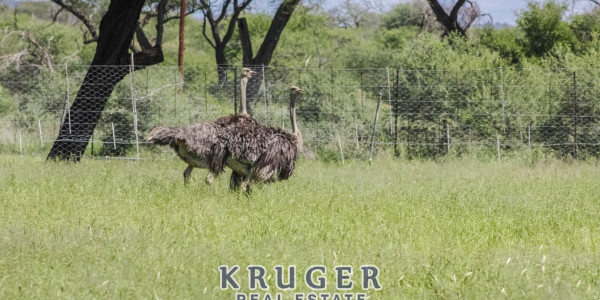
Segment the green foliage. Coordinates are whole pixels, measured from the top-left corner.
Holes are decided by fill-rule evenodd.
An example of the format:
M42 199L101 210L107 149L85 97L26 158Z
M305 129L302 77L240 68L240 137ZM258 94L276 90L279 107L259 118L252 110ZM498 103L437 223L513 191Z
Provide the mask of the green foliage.
M486 27L478 32L479 34L478 39L481 44L496 52L511 64L518 64L523 60L524 52L523 46L518 41L523 39L522 32L515 28L507 28L496 30L490 27Z
M388 30L382 30L376 35L375 40L382 44L385 48L392 49L400 49L404 48L406 44L411 42L418 34L419 28L412 26L414 27L403 26L405 27L396 28Z
M549 86L547 98L551 99L552 108L549 117L543 121L540 132L560 157L572 157L576 155L580 158L600 156L598 150L594 145L600 144L600 136L598 130L600 123L600 105L597 100L600 96L600 86L597 79L600 75L600 63L598 59L598 53L594 51L585 55L576 55L571 52L557 53L543 62L546 67L555 69L551 79L553 84ZM565 69L567 66L576 70Z
M390 11L386 12L383 16L383 25L387 30L392 29L410 26L414 26L419 27L423 25L424 18L423 14L413 1L412 3L401 3L394 5Z
M522 12L517 20L518 28L524 32L524 38L521 42L523 47L527 55L540 57L546 54L556 46L562 44L573 49L577 46L577 41L573 32L567 22L563 21L563 16L567 8L565 5L553 1L549 1L542 4L535 2L528 2L528 9Z
M573 16L570 25L575 35L580 42L586 45L591 44L600 32L600 8L597 7L592 10L578 15Z

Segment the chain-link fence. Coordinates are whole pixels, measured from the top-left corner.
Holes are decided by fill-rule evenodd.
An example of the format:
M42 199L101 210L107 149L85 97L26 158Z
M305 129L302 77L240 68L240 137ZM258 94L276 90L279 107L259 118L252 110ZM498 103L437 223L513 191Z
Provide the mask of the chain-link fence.
M521 69L509 68L462 70L407 70L400 68L372 69L298 69L256 66L248 85L248 103L250 111L261 123L290 130L288 87L296 84L306 91L298 104L298 121L305 143L305 156L331 160L352 158L367 159L383 150L405 158L428 158L470 155L488 155L500 158L506 155L533 151L560 157L584 158L600 156L600 69ZM120 158L144 158L159 150L145 142L146 134L157 125L184 126L198 122L212 120L239 111L241 68L186 67L182 75L177 67L152 66L132 72L129 67L97 67L92 77L88 66L55 66L52 70L44 67L23 66L0 71L0 153L47 155L61 132L72 142L81 144L87 156ZM72 134L75 128L91 128L90 136ZM219 82L218 71L226 74L227 80ZM109 99L101 104L104 94ZM83 111L77 119L73 115Z

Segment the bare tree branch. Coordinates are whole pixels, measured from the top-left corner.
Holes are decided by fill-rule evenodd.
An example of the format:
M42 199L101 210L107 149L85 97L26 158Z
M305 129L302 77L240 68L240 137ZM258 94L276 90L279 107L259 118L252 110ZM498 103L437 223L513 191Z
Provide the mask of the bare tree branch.
M92 38L88 40L84 38L87 44L98 40L98 34L96 29L91 20L76 8L72 5L70 5L61 0L50 0L54 3L58 5L63 9L71 13L82 22L87 29Z
M53 25L56 22L59 15L59 14L65 9L61 7L55 14L53 18L52 23L49 25Z
M446 11L440 4L438 0L427 0L427 1L438 21L445 29L444 35L445 35L451 32L455 32L462 36L466 36L466 30L470 28L474 21L482 15L476 2L468 0L458 0L451 9L449 15ZM464 3L468 3L471 7L465 8Z
M206 16L204 16L203 21L203 32L202 30L203 35L206 40L210 45L211 47L216 49L216 46L207 35L206 32Z
M163 25L165 21L164 22L164 17L166 13L167 4L167 0L161 0L158 5L157 10L157 19L156 30L157 34L156 39L155 46L161 47L162 45L164 31L164 27Z

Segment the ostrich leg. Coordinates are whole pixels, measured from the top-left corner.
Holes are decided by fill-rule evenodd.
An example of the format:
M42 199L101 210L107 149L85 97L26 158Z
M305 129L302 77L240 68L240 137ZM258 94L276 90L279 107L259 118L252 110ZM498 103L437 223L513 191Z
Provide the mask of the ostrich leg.
M251 180L254 176L255 171L254 168L251 168L250 172L248 174L241 183L241 190L249 194L250 192L250 182Z
M184 184L187 185L191 176L191 171L192 173L193 167L190 165L188 165L188 166L184 172L183 174L184 176Z
M243 175L239 174L235 172L232 172L230 180L230 189L233 190L239 190L240 187L244 179Z
M214 174L210 171L209 171L206 178L206 182L208 185L212 184L212 183L214 179Z

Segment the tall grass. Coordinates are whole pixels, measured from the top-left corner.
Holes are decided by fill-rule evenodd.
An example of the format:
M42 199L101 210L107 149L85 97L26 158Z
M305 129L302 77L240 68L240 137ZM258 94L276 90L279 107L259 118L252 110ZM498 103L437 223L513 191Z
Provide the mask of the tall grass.
M368 292L372 299L427 298L575 298L600 298L600 226L599 171L597 165L550 161L528 165L508 162L488 163L465 159L442 163L381 160L373 163L351 162L342 165L303 160L299 162L297 172L289 181L255 187L251 196L228 192L228 173L218 178L213 186L204 185L205 170L194 170L194 182L188 187L183 186L183 162L170 158L132 162L86 160L79 164L44 163L41 159L4 155L0 159L0 298L108 298L233 299L234 290L219 290L218 265L264 265L271 273L275 265L297 265L299 272L311 265L322 264L328 268L327 278L333 283L333 266L373 264L379 267L382 290ZM247 292L247 276L239 272L242 291ZM307 292L300 273L297 292ZM291 299L291 292L271 290ZM271 277L267 282L273 287L275 278Z

